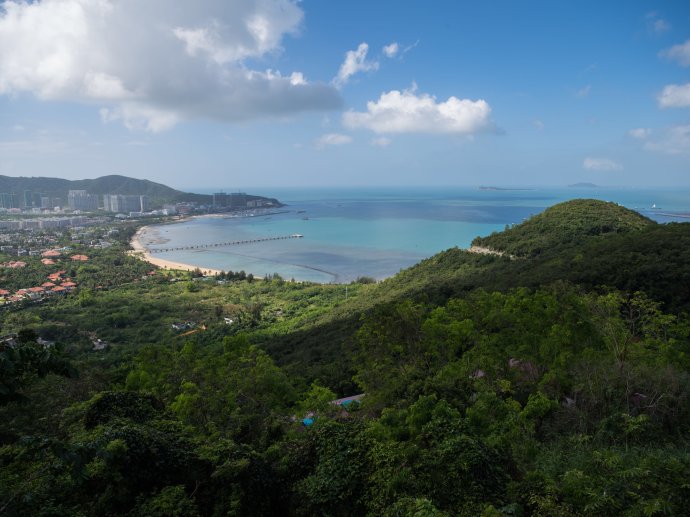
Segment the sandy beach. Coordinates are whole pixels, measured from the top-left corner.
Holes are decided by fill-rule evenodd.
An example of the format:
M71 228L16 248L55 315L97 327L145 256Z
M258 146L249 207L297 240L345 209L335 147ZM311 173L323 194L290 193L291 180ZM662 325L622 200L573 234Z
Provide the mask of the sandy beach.
M153 256L148 250L143 242L146 236L146 232L149 227L145 226L138 230L131 240L130 244L133 249L130 254L138 257L145 261L164 269L173 270L193 271L199 268L205 275L211 275L218 274L222 271L216 269L206 268L163 259Z

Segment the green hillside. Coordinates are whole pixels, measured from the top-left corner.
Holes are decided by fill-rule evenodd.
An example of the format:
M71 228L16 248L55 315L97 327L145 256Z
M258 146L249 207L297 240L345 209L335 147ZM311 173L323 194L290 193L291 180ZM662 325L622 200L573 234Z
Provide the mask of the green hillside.
M589 237L614 233L623 233L644 228L655 223L642 215L614 203L588 199L578 199L555 205L524 222L499 233L495 233L487 237L477 237L472 243L473 245L499 251L515 257L534 257L552 248L581 242Z
M119 175L109 175L94 179L76 180L72 181L58 178L38 177L16 177L0 176L0 192L14 192L21 195L25 190L36 192L66 201L69 190L85 190L93 194L148 195L154 205L177 201L184 193L167 186L147 180L142 180Z
M0 288L12 290L41 281L59 267L79 286L71 293L41 302L1 307L3 339L0 343L0 513L4 515L255 516L358 515L405 516L545 516L686 515L690 503L690 281L690 223L655 224L613 204L577 200L557 206L521 226L525 243L511 229L489 238L510 253L523 252L521 260L451 248L382 282L320 285L234 273L215 278L154 268L125 251L137 225L119 226L115 244L105 250L79 246L65 233L61 242L90 257L87 263L43 264L38 256L27 256L25 269L0 269ZM335 398L364 393L361 403L335 406ZM55 342L46 348L36 338Z
M152 207L159 207L166 203L187 202L194 202L202 204L210 204L212 200L212 195L189 193L180 191L159 183L118 175L109 175L94 179L72 180L44 177L12 177L0 175L0 192L12 192L21 196L24 191L29 191L60 199L65 204L69 190L85 190L92 194L144 195L148 196ZM279 200L248 195L246 199L268 199L280 206Z
M606 233L579 238L579 245L572 241L560 242L559 235L552 235L552 228L540 236L551 244L541 255L523 260L511 260L505 257L472 253L462 249L452 248L427 259L378 284L362 286L359 296L349 300L290 334L266 337L266 346L281 364L297 371L304 371L306 365L319 378L325 369L331 372L330 379L339 379L331 387L345 385L350 374L343 362L342 348L361 325L361 317L378 307L410 300L441 306L453 297L464 296L476 289L505 292L516 287L537 287L564 281L590 290L614 288L630 293L641 292L662 303L665 309L674 313L690 311L690 253L690 223L677 223L662 225L646 223L641 229L617 233ZM567 211L561 211L561 226L568 226ZM495 235L499 240L506 232Z

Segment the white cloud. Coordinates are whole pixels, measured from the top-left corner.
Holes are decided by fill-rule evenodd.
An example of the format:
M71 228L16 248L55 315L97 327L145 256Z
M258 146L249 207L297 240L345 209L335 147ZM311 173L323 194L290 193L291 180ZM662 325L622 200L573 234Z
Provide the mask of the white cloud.
M655 33L659 34L667 31L670 30L671 26L666 20L662 19L657 19L653 21L652 25L652 29Z
M392 43L383 47L383 52L386 57L391 58L395 57L398 53L400 49L399 44L396 42L392 42Z
M657 96L658 103L661 108L669 108L690 107L690 83L680 85L676 85L674 84L665 86L661 93Z
M347 52L344 61L341 65L337 75L332 82L337 86L340 87L347 83L350 77L359 72L375 70L379 69L379 63L375 61L367 61L368 45L365 41L358 46L357 50L351 50Z
M576 92L576 96L580 98L583 98L588 96L591 90L591 85L587 85Z
M31 93L40 99L99 104L105 108L104 120L120 119L129 127L138 127L151 131L164 130L185 119L202 118L230 121L270 116L284 116L303 111L334 109L342 104L339 93L330 85L308 82L299 71L286 76L274 71L251 70L245 60L279 54L282 38L297 32L304 15L296 0L248 0L241 2L224 2L209 0L177 3L173 9L167 0L117 0L46 0L30 2L10 0L0 4L0 94Z
M323 148L329 146L337 146L349 144L353 141L352 137L343 134L333 133L328 133L330 134L325 134L316 140L315 144L317 148Z
M378 137L371 140L371 145L379 147L385 147L389 146L392 142L393 141L389 138L385 137Z
M532 122L533 126L540 131L544 129L545 125L543 121L539 119L534 119Z
M635 128L628 131L628 135L636 139L643 140L647 138L652 134L652 130L648 128Z
M645 143L644 148L648 150L674 155L685 154L690 155L690 124L683 126L674 126L668 129L657 139L653 141L649 141Z
M616 171L623 170L623 166L619 163L607 158L585 158L583 164L583 168L588 170L605 171Z
M377 101L368 101L366 113L350 111L343 114L343 124L349 128L365 128L380 134L391 133L470 134L493 129L493 125L490 119L491 109L488 103L484 100L459 99L453 96L444 102L437 102L435 97L425 94L416 95L416 88L402 91L394 90L382 94Z
M690 39L684 43L675 45L671 47L660 52L660 56L672 60L677 61L681 66L686 67L690 66Z
M671 29L671 24L666 20L660 17L659 13L655 11L646 14L645 17L647 20L647 27L650 33L661 34Z

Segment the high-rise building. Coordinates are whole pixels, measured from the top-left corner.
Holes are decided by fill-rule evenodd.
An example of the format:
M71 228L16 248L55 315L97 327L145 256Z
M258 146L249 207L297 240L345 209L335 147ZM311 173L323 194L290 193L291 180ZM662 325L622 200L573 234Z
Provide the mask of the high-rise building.
M149 203L148 196L142 195L123 195L107 194L103 196L103 202L104 210L111 212L125 213L132 212L144 212L149 210Z
M225 192L213 193L213 206L220 208L227 207L229 204L229 197Z
M23 193L23 208L30 208L34 206L33 197L33 192L29 190L24 190Z
M247 206L247 193L238 192L236 193L230 193L230 206L234 208L242 208Z
M70 190L68 194L68 205L71 210L94 211L98 209L99 205L99 197L93 194L89 194L84 190Z
M7 208L5 209L14 208L18 208L16 200L16 193L0 193L0 208Z

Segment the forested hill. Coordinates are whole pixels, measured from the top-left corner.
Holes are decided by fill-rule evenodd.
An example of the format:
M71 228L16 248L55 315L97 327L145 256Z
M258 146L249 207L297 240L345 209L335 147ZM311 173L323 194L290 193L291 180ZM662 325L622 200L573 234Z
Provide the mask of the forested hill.
M465 296L476 289L505 292L520 287L536 288L558 282L566 282L587 290L618 289L628 293L641 292L662 304L664 310L674 313L690 312L690 223L658 224L618 205L590 200L574 200L557 205L517 227L474 242L490 241L492 249L508 249L512 255L524 249L535 249L537 240L542 246L541 253L517 259L486 254L472 253L460 248L453 248L432 256L386 280L366 287L366 295L354 298L323 315L309 328L271 340L266 345L283 365L303 371L305 361L313 372L328 371L331 378L338 377L338 382L347 383L348 371L341 361L340 345L349 340L359 327L362 316L378 306L412 300L443 306L449 299ZM526 246L521 247L520 234L525 235Z
M378 284L367 278L346 286L288 282L276 276L258 280L242 272L204 279L199 272L161 271L125 252L135 226L116 225L117 243L102 249L79 245L66 233L59 244L89 255L88 263L44 264L38 256L26 256L24 269L0 269L0 289L37 285L59 267L78 287L68 294L3 307L0 347L0 514L11 516L112 516L149 517L280 516L487 517L532 516L687 515L690 497L690 223L656 224L620 207L599 202L575 201L560 205L514 229L492 236L486 244L521 258L448 249ZM364 394L349 405L336 405L341 397Z
M58 198L66 202L69 190L85 190L90 193L99 195L108 194L133 195L144 195L149 196L152 207L158 207L165 203L171 203L187 201L208 204L212 202L212 195L188 193L177 190L165 185L147 180L138 179L119 175L108 175L94 179L74 180L46 177L12 177L0 175L0 192L13 192L20 195L25 191L37 192L51 197ZM248 200L259 199L268 199L279 205L278 200L257 196L247 195Z
M588 237L613 233L624 233L641 229L656 223L636 212L625 208L615 203L589 199L577 199L552 206L541 213L520 224L486 237L478 237L471 244L505 253L515 257L534 257L551 248L582 242Z

